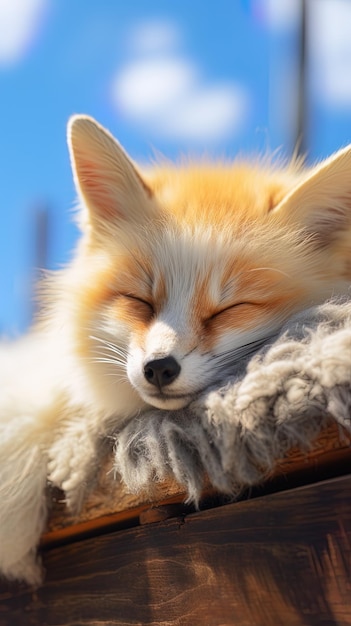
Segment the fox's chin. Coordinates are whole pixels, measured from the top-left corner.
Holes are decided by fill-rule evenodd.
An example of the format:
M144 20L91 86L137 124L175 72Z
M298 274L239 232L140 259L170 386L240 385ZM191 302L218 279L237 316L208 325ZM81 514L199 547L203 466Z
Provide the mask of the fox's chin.
M177 410L184 408L189 405L193 398L193 396L189 394L185 394L180 396L155 395L144 394L140 394L145 401L150 405L160 409L172 411Z

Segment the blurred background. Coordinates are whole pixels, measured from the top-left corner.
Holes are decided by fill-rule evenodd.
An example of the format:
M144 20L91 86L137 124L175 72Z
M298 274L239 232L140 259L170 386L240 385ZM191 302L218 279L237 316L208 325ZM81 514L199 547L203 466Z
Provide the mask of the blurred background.
M78 235L72 219L75 196L67 153L65 134L67 120L72 113L87 113L95 117L119 139L134 159L144 162L160 153L172 159L185 153L232 157L237 154L277 152L288 157L297 149L312 163L351 141L351 0L188 0L167 3L162 0L9 0L0 0L0 334L15 336L27 329L33 314L33 284L40 268L56 269L67 262Z

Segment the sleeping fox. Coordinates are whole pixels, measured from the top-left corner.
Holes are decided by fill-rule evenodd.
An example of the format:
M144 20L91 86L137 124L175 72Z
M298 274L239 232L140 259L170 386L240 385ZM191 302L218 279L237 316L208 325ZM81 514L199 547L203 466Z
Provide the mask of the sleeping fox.
M75 491L85 479L95 455L94 442L150 407L172 411L186 406L204 389L229 377L235 363L273 336L292 313L349 290L351 275L351 147L345 148L314 168L307 170L293 164L283 167L258 162L208 163L155 166L143 174L109 133L90 117L74 116L68 124L68 141L73 173L81 207L80 220L82 235L70 265L50 278L42 288L43 312L28 335L14 344L4 344L0 351L0 573L37 585L42 572L35 551L46 521L46 481L66 490L68 503L74 505ZM79 437L91 442L90 454L85 444L83 457ZM59 437L66 432L65 443Z

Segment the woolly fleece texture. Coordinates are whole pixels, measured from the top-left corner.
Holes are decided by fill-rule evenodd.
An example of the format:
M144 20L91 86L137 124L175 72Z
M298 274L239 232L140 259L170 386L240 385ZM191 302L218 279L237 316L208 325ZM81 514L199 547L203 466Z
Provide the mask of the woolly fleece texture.
M292 318L283 328L276 340L265 346L249 361L240 365L230 381L220 388L210 389L186 409L171 412L152 410L131 421L116 437L115 456L115 469L129 489L135 492L147 489L151 482L171 476L186 486L190 500L198 502L206 473L213 485L220 491L235 494L243 488L260 482L291 447L307 448L330 419L350 428L351 422L351 301L339 301L312 308Z

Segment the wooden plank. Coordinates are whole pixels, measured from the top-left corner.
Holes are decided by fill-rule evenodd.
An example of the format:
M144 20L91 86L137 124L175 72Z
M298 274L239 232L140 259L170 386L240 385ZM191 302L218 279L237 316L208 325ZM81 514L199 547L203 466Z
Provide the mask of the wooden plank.
M79 515L73 515L68 512L62 500L62 494L56 495L47 533L43 536L43 543L50 544L72 537L93 532L94 529L112 526L134 520L146 509L152 506L184 501L186 497L183 487L171 480L160 483L153 483L151 491L137 494L130 494L122 484L114 479L111 471L112 459L107 459L105 464L101 471L98 486L89 497ZM350 433L339 427L334 423L327 427L323 431L310 450L304 452L296 449L290 451L286 458L280 460L271 476L267 480L268 485L278 477L284 477L285 488L300 475L300 482L306 482L309 474L314 481L326 476L330 472L333 476L333 467L345 461L349 463L351 459ZM205 498L212 494L214 490L207 486L204 493Z
M46 551L44 558L48 576L43 587L32 594L23 586L9 585L0 594L0 626L83 626L112 625L253 626L351 626L351 475L299 488L224 506L207 511L109 534Z

